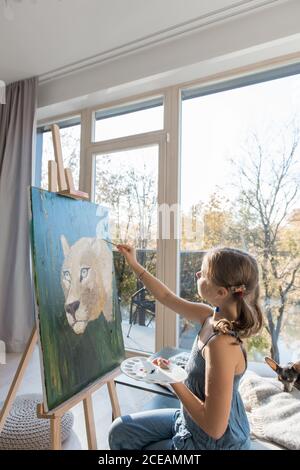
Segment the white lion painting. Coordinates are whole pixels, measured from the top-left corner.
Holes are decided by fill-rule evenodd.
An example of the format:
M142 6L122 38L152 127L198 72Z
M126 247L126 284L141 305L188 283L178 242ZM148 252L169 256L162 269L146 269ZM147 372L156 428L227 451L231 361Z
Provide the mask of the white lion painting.
M112 254L105 241L95 238L81 238L70 247L64 235L62 235L61 240L64 256L64 260L61 272L61 284L64 292L65 300L65 311L68 323L77 335L83 334L89 322L96 320L102 313L108 322L112 320L112 276L113 272L112 259Z

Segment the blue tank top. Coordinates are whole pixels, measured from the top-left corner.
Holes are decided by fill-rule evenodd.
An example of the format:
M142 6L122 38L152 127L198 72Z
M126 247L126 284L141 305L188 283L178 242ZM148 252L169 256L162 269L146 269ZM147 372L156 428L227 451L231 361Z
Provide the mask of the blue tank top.
M183 406L177 411L175 419L173 443L176 449L223 450L245 450L250 449L250 430L248 420L242 400L238 390L240 380L245 372L234 376L233 391L230 414L227 429L220 439L214 439L202 430L193 420ZM205 361L201 353L203 349L211 338L220 333L213 333L200 350L198 346L198 334L195 339L186 369L188 374L185 384L200 400L205 401ZM242 348L245 359L247 367L247 359L246 354ZM232 337L237 335L232 331Z

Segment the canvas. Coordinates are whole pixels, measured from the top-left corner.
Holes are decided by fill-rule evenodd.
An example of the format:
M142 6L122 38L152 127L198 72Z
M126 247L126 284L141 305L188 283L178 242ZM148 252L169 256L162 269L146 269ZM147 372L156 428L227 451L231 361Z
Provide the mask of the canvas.
M44 401L48 412L53 410L120 365L124 357L124 347L121 326L121 318L116 286L111 245L103 239L109 239L109 214L107 208L85 201L78 201L53 193L36 188L31 188L31 236L33 267L35 283L36 312L39 334L45 397Z

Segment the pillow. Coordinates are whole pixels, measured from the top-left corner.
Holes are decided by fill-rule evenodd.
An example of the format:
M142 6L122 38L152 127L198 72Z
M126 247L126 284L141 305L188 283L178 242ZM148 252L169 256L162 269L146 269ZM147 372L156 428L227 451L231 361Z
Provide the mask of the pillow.
M239 390L241 396L248 415L251 433L258 438L273 442L288 449L295 450L300 450L300 392L295 389L292 393L284 392L281 384L277 379L261 377L257 374L253 372L248 372L241 380Z
M33 394L21 395L16 398L12 406L0 436L0 450L45 450L50 449L50 419L39 419L36 414L36 410L37 404L41 403L43 399L41 395ZM69 435L73 425L74 418L72 412L66 412L61 419L61 429L62 443ZM0 406L4 406L2 402Z

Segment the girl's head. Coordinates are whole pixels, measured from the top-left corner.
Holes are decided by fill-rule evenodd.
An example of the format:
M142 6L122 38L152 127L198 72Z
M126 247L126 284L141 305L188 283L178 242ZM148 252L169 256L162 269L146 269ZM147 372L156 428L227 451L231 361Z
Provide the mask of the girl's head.
M197 282L199 295L213 305L223 307L236 304L237 317L234 321L222 320L215 326L215 330L223 331L234 330L238 333L240 337L247 337L258 332L261 328L263 323L263 319L261 310L259 306L259 272L256 260L249 254L241 250L229 248L214 248L207 252L203 260L201 270L197 275L198 280Z

